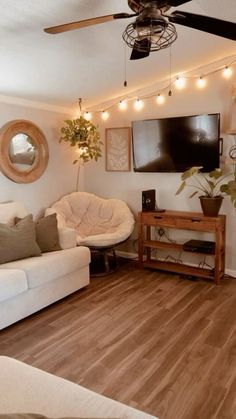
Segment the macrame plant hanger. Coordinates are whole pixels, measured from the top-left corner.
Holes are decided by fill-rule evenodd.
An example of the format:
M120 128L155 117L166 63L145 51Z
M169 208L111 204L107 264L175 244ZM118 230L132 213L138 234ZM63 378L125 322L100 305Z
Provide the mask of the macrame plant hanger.
M76 192L78 192L79 188L79 184L80 168L81 164L83 164L79 156L78 162L79 160L78 164L78 167L76 179ZM82 98L80 98L78 99L79 109L79 116L81 117L83 116L82 107Z

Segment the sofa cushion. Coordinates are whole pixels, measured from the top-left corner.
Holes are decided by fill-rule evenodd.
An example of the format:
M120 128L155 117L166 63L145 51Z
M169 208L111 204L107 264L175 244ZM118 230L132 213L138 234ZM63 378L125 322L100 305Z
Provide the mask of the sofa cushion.
M68 249L74 247L76 247L77 244L76 239L76 232L75 230L68 227L63 227L65 228L58 228L59 240L59 242L61 249Z
M16 296L28 290L28 285L25 272L20 270L14 269L0 269L0 302L2 302L6 300Z
M0 223L0 263L4 263L33 256L37 256L41 254L40 248L36 242L35 228L32 215L28 215L17 223L16 225L11 227L6 224Z
M90 260L90 252L88 248L83 246L67 249L62 251L58 251L45 253L40 257L29 258L16 261L1 265L2 268L23 270L26 274L29 288L35 288L75 271L89 264Z
M70 416L90 418L103 418L144 419L155 419L153 416L131 407L110 399L76 384L55 376L14 359L0 356L0 395L0 413L25 412L39 412L44 415L55 418L66 416Z

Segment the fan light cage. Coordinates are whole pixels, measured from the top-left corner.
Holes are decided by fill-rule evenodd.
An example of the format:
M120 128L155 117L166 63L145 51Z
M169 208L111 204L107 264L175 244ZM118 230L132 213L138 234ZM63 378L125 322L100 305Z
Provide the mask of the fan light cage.
M135 44L135 41L139 41L145 38L149 40L150 44L150 51L157 51L169 47L177 38L177 34L176 29L174 25L168 22L168 23L164 25L160 24L159 28L158 33L155 33L157 28L156 23L155 25L149 24L149 34L141 36L138 32L138 28L136 24L132 23L128 25L122 35L123 39L129 47L133 48L135 46L136 49L140 51L146 52L146 48L141 45L143 44ZM161 26L161 31L159 30Z

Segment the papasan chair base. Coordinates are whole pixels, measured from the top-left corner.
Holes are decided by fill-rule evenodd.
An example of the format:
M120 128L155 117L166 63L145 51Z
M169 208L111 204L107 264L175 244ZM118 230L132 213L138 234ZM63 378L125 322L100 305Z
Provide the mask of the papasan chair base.
M99 277L107 275L109 275L114 272L118 269L118 263L116 255L114 246L105 247L94 246L90 246L91 255L90 274L91 277Z

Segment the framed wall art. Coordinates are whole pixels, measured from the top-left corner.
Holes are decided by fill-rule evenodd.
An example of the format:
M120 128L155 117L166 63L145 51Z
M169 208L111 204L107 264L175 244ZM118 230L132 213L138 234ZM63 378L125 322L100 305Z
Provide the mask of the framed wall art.
M130 171L131 167L131 127L123 127L121 128L106 128L106 171Z

